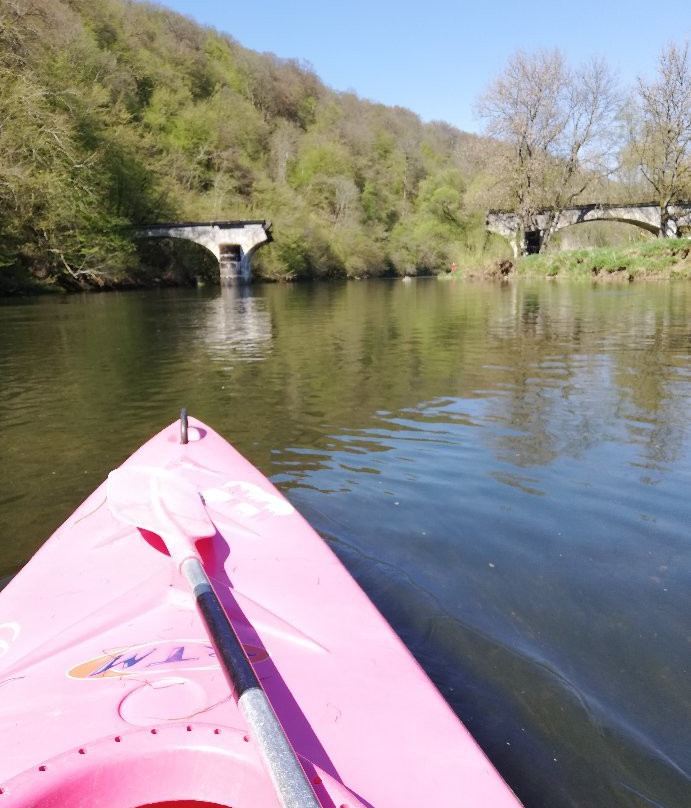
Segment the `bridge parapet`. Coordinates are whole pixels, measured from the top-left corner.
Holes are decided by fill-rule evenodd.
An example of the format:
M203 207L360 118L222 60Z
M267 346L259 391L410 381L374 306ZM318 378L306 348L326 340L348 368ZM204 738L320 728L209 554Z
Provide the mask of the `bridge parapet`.
M271 223L265 220L243 220L238 221L187 222L146 225L135 229L134 234L136 238L178 238L192 241L208 249L216 258L219 264L221 284L234 285L248 283L251 276L251 258L255 251L262 245L271 241Z

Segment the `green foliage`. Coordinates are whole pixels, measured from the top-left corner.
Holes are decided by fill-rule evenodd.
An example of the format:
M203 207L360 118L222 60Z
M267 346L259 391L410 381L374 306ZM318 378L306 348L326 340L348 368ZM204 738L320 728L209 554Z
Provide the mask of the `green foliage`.
M289 280L346 277L346 270L344 262L334 249L334 245L327 232L314 223L303 225L298 222L274 225L274 243L260 253L257 264L265 278L273 280Z
M486 246L480 204L466 198L466 188L476 186L483 161L460 149L481 141L442 124L423 125L413 112L366 102L349 93L339 94L325 88L307 65L245 50L233 39L152 4L119 0L27 0L0 5L0 272L15 277L18 268L31 278L68 288L151 282L192 282L196 254L171 244L134 248L126 228L151 221L264 218L273 220L275 243L256 253L255 272L273 280L443 271L466 255L478 256ZM198 276L209 280L209 264L200 258Z

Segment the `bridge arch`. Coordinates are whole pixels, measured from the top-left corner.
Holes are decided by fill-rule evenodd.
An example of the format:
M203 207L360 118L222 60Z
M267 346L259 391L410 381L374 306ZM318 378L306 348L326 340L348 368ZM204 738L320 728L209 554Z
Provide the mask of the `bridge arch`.
M220 282L219 260L215 252L206 246L195 241L174 236L163 235L154 237L142 237L135 235L134 238L137 244L140 259L152 276L164 283L181 284L209 283L213 285Z
M659 227L650 224L639 220L621 217L605 217L601 218L594 218L586 220L588 221L593 221L604 222L608 221L621 223L634 226L644 230L654 235L659 235ZM564 225L564 228L576 225ZM575 224L582 224L587 222L579 222Z
M208 253L219 263L219 252L213 248L213 246L206 244L196 239L190 239L180 235L158 234L154 235L142 234L139 232L135 232L133 237L137 240L149 240L153 241L166 239L181 242L191 242L201 247L204 251Z
M635 226L657 235L661 232L661 219L659 205L636 206L590 205L568 208L560 213L554 232L572 226L589 222L619 222ZM543 218L547 225L548 213L538 214L538 219Z
M659 228L645 222L638 220L621 217L616 218L612 217L608 217L596 218L594 217L574 222L560 223L554 230L555 233L567 229L576 227L579 225L597 222L614 222L633 226L655 235L659 235Z

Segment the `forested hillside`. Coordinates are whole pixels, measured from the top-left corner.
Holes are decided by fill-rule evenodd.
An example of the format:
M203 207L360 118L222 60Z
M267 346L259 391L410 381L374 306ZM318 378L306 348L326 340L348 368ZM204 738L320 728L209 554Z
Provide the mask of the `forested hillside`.
M231 38L156 5L121 0L0 0L0 273L7 279L19 273L69 287L110 285L164 278L180 281L198 271L198 257L190 261L185 249L137 247L127 235L127 226L155 221L263 218L273 221L275 242L257 253L254 272L271 279L438 271L488 248L482 222L483 164L489 143L442 123L424 124L409 110L386 107L327 89L308 66L247 50Z

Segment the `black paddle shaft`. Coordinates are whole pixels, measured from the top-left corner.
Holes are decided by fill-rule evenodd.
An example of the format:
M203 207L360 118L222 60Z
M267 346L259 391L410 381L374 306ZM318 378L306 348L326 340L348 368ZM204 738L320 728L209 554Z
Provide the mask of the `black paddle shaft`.
M237 700L249 689L261 687L255 672L245 653L243 648L217 596L209 584L200 584L195 587L195 596L199 611L205 623L220 663L227 674Z
M320 803L284 730L271 706L218 598L209 583L200 583L193 588L199 610L236 698L241 712L254 732L278 797L283 808L322 808Z

